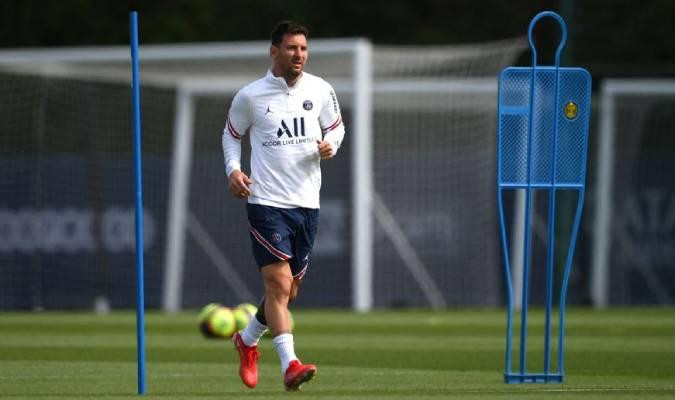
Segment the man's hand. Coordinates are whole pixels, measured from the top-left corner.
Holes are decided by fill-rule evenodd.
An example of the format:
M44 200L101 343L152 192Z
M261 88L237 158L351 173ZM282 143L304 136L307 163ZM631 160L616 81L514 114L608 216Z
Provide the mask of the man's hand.
M317 142L319 153L321 159L324 160L332 158L334 154L333 151L332 145L327 141L318 140L315 142Z
M252 183L248 176L239 170L233 170L229 177L229 189L231 193L234 197L241 198L247 197L251 194L249 186Z

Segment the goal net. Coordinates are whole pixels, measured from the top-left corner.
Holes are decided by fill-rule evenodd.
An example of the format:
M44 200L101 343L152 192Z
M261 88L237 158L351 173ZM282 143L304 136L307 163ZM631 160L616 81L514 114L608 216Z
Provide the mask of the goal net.
M612 79L604 81L600 89L600 123L597 148L594 211L588 230L592 237L592 264L590 293L594 306L602 308L611 305L640 304L675 304L675 185L671 175L675 165L675 141L671 132L675 122L675 81L664 79Z
M133 151L130 130L130 94L128 86L118 83L62 76L51 76L24 67L4 69L0 74L0 262L3 272L0 281L0 309L32 309L133 308L135 288L133 182ZM157 304L161 288L162 256L161 251L165 221L164 204L168 183L168 156L171 150L171 138L166 136L171 124L172 91L146 87L144 94L144 168L146 187L145 229L148 299L150 304Z
M496 75L503 67L513 64L526 46L523 38L473 45L421 47L373 47L364 82L355 44L348 41L313 40L307 70L325 78L335 86L348 134L338 158L322 164L323 176L321 219L312 260L298 305L344 307L368 308L498 304L502 302L495 195ZM102 49L4 54L3 60L15 57L0 70L1 131L0 190L0 259L8 272L0 283L0 308L128 308L134 305L133 218L133 163L129 113L130 107L128 49ZM143 162L146 235L146 305L151 308L193 308L214 301L233 305L243 301L255 302L263 289L250 250L244 204L228 195L219 138L233 94L246 83L263 76L269 64L266 42L243 43L141 47ZM358 206L361 174L373 178L366 187L368 209ZM359 230L360 214L372 219L367 229ZM365 102L373 107L367 116L358 113ZM357 236L365 232L373 235L361 241ZM356 143L371 143L364 151Z

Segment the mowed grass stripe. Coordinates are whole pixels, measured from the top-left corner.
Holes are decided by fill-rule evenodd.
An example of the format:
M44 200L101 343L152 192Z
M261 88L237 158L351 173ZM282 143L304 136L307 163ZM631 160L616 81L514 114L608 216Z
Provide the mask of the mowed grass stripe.
M494 351L471 349L449 351L420 349L413 352L407 349L386 351L367 349L349 351L339 348L309 348L298 345L298 354L304 359L324 365L341 366L357 366L387 369L407 368L425 370L472 371L499 371L503 369L504 351ZM611 351L567 351L566 356L566 368L568 373L592 374L599 375L606 374L628 376L663 377L672 376L675 369L675 359L672 354L618 353ZM0 347L0 360L19 361L81 361L85 362L134 361L136 357L135 347L107 347L102 345L96 348L88 347L50 347L46 346L34 347ZM236 361L234 353L231 349L199 349L168 347L147 347L147 360L151 362L184 362L217 364ZM277 364L278 360L275 351L268 345L262 348L263 357L259 362L267 364ZM530 367L541 368L542 352L534 351L528 353Z
M470 324L479 325L490 325L505 322L507 312L503 309L469 310L460 309L443 311L415 310L401 311L375 311L363 314L352 313L345 310L327 309L316 310L300 309L294 315L299 321L310 320L315 325L349 322L354 325L371 325L384 324L393 325L426 322L439 324L460 325ZM567 320L572 323L611 325L622 324L631 325L648 323L675 326L675 322L671 318L675 312L673 308L658 307L644 308L615 308L599 311L584 308L568 307ZM89 312L0 312L0 317L4 324L19 323L39 319L41 323L58 325L66 321L70 324L89 323L93 320L100 324L115 325L134 325L136 320L133 312L115 311L110 314L96 315ZM171 315L155 312L146 312L146 323L159 326L195 322L199 310L188 311ZM531 318L543 317L543 310L539 308L530 308L529 314Z
M639 398L630 396L666 397L674 393L675 387L663 380L645 379L638 385L617 384L616 379L610 376L586 377L573 377L564 385L504 385L495 373L478 371L460 372L417 370L410 369L384 370L375 368L322 366L316 380L304 388L303 392L291 395L309 399L391 399L502 398L556 398L579 394L583 398ZM7 379L0 379L0 394L4 398L85 398L139 398L135 393L135 363L101 363L49 362L43 363L13 362L0 365L0 374ZM243 387L236 375L236 364L224 364L218 369L206 364L174 363L148 363L148 398L175 398L186 399L209 398L282 398L289 395L282 390L278 366L261 365L259 386L252 391Z
M29 335L14 333L2 335L2 347L38 347L42 346L59 347L95 347L103 345L110 347L133 347L136 343L136 337L128 332L123 334L88 334L54 335L44 333ZM375 350L387 350L402 349L415 350L420 347L415 335L379 335L376 341L371 335L352 333L348 335L332 334L309 334L301 332L296 334L296 338L303 349L315 348L320 349L325 348L327 342L336 343L339 348L346 350L370 349ZM642 340L637 341L629 346L624 345L626 337L622 336L604 337L566 335L565 346L570 351L595 351L675 353L675 342L674 338L660 336L652 337L642 336ZM486 336L437 335L424 337L424 347L428 350L456 350L477 349L497 351L503 351L505 346L505 338L499 335ZM164 335L153 333L146 335L146 347L175 347L216 350L222 347L230 348L230 342L225 339L206 339L193 332L183 335ZM528 337L528 348L543 348L543 337ZM554 351L557 344L554 338L552 345ZM270 340L266 335L262 343Z
M404 324L393 321L390 325L384 322L369 324L353 324L327 323L317 324L309 321L296 323L296 333L313 334L369 335L406 336L412 335L427 337L443 335L474 336L504 336L506 321L484 325L415 324L412 320ZM135 324L102 324L95 320L70 322L66 320L58 324L45 325L41 322L22 322L4 323L0 328L0 335L7 333L39 332L48 331L51 335L96 334L124 333L135 332ZM672 337L675 330L675 325L668 323L643 324L636 320L635 325L622 325L567 323L564 333L568 336L589 336L602 337L621 336ZM146 334L177 335L197 333L196 321L179 321L170 324L154 325L149 322L146 326ZM528 325L528 335L542 335L544 331L543 325ZM552 331L557 333L557 328L553 324ZM513 334L517 334L519 330L515 329Z

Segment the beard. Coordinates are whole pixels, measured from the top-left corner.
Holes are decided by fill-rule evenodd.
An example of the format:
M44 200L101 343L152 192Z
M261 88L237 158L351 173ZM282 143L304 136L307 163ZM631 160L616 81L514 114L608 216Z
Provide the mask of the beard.
M290 78L297 78L302 72L304 68L304 66L303 66L299 69L295 69L293 65L290 66L290 67L286 69L286 76Z
M304 69L304 65L303 68L297 69L293 68L293 66L291 66L285 70L284 77L287 81L296 81L302 73Z

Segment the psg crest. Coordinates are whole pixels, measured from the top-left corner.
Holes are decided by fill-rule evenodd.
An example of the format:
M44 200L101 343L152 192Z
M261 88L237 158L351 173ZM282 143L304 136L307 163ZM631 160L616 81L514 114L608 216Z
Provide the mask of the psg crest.
M303 108L308 111L312 109L313 107L313 103L309 100L305 100L303 103Z

